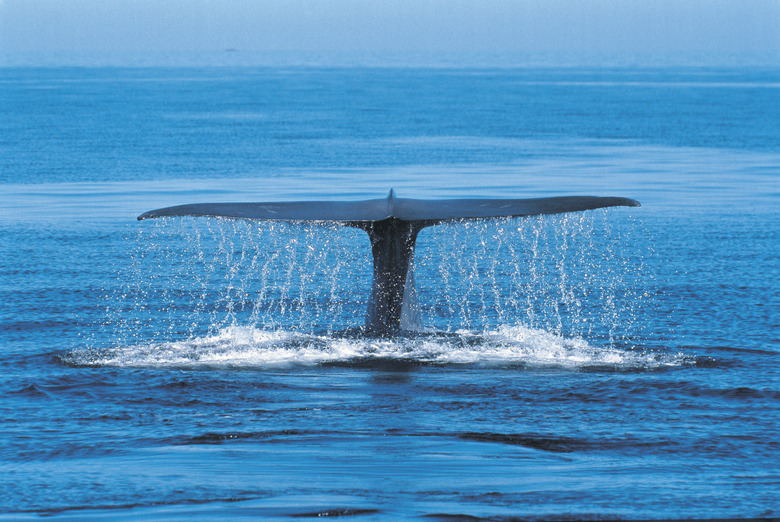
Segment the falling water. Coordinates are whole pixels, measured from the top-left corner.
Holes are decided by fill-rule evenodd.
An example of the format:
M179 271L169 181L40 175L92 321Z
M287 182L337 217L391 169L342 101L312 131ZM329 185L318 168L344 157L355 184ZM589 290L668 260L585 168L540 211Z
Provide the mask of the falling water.
M641 224L624 216L614 219L609 211L591 212L495 221L467 222L434 227L423 232L416 260L416 276L427 284L420 292L438 327L450 331L461 329L476 330L523 325L544 330L562 336L604 341L609 344L641 336L632 318L649 298L646 288L650 275L644 271L645 258L652 252L637 252L632 236L640 232Z
M152 337L156 340L170 340L213 334L229 326L244 325L270 330L282 329L303 332L328 332L360 325L367 292L370 288L371 260L367 253L368 241L360 231L328 224L307 225L215 219L174 218L161 220L139 228L133 239L132 263L124 276L123 292L109 304L109 322L114 324L124 339ZM166 318L167 325L159 325L161 315Z
M663 359L639 349L644 335L632 318L651 302L644 261L651 252L636 252L631 236L641 232L641 223L604 211L576 214L447 224L426 229L420 234L414 265L423 330L391 339L368 339L359 335L370 293L372 268L368 238L363 231L328 223L302 224L213 219L171 218L142 225L134 234L131 263L125 273L121 292L109 298L106 326L117 333L113 345L73 352L74 364L169 365L197 364L243 366L278 364L352 363L365 358L389 358L417 363L552 364L560 366L678 364L677 357Z

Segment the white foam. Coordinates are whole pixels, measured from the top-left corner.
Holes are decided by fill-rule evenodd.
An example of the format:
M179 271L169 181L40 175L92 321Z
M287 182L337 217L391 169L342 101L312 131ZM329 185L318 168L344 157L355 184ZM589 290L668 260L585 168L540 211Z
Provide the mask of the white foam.
M265 330L250 326L230 326L214 334L180 341L145 343L121 346L95 353L89 350L71 354L73 363L100 366L151 367L220 367L265 368L343 363L347 364L375 360L392 360L415 363L482 366L553 367L575 369L595 366L619 369L639 369L681 365L685 359L679 355L668 355L592 345L582 338L567 338L542 330L520 326L504 327L488 332L459 331L453 334L431 332L387 339L318 335L280 330Z

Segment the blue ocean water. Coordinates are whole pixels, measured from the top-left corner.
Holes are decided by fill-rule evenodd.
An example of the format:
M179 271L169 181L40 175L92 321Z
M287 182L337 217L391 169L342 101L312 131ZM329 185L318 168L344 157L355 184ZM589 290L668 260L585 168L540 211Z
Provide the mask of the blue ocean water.
M2 518L298 518L351 515L361 519L632 519L780 517L780 361L779 314L780 70L776 67L286 67L5 67L0 70L0 479ZM644 205L566 215L437 226L421 232L414 264L423 330L387 340L360 337L372 275L368 237L361 231L330 226L181 218L136 222L136 215L157 207L203 201L354 200L384 197L392 187L401 198L534 197L578 194L633 197Z

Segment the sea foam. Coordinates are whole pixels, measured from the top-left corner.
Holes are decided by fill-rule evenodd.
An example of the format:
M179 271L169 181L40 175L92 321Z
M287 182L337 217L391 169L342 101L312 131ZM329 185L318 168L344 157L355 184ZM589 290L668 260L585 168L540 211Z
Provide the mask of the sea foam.
M361 337L352 332L321 335L284 330L265 330L250 326L229 326L213 334L174 341L137 343L98 350L84 349L73 351L65 357L69 364L94 366L216 368L271 368L300 366L369 364L373 361L393 361L425 365L464 365L493 367L514 366L533 368L549 367L566 369L599 368L616 370L653 369L684 364L686 359L682 354L662 354L630 348L596 346L581 338L568 338L542 330L521 326L504 327L482 332L462 330L453 333L417 332L386 338Z

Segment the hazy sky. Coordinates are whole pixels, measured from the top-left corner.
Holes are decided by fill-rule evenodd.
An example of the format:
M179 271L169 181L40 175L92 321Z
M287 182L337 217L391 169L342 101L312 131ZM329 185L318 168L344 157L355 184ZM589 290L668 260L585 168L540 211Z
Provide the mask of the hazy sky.
M364 51L541 52L661 52L696 51L713 52L780 51L780 0L374 0L0 0L0 46L7 52L163 51L242 50Z

